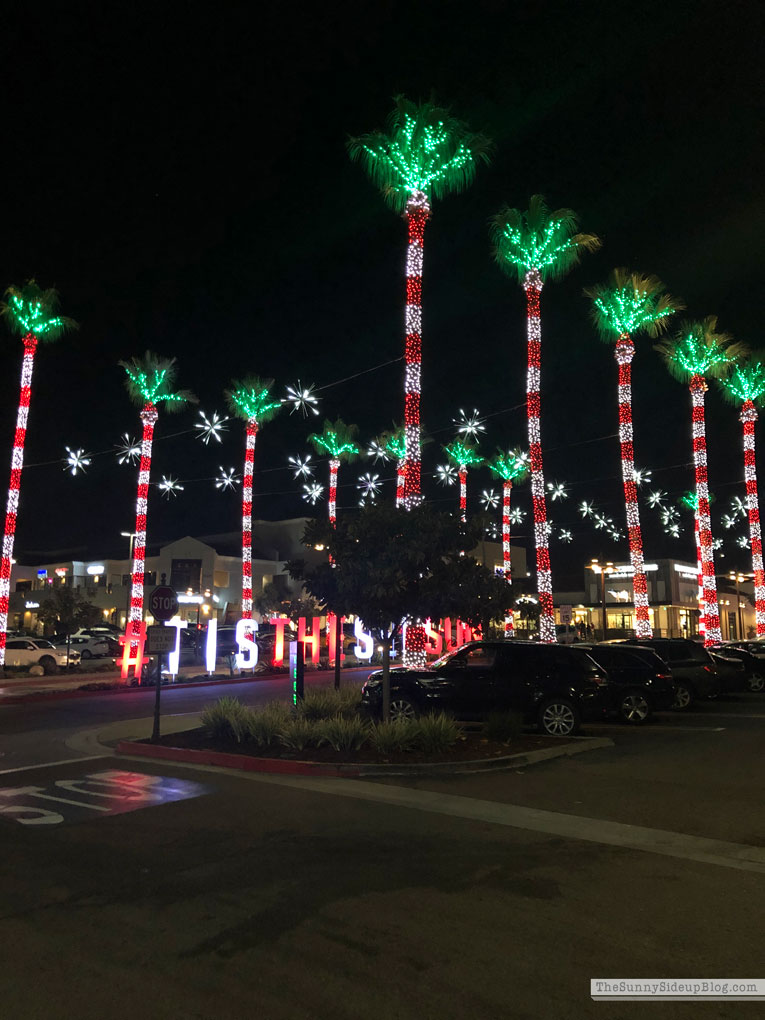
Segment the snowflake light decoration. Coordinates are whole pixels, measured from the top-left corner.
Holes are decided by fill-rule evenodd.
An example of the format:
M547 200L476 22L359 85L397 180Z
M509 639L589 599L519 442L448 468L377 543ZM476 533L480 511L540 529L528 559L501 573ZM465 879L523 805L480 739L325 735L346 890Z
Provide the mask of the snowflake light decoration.
M486 536L492 540L496 540L499 536L499 530L498 526L496 522L492 521L485 529Z
M220 474L215 481L215 487L221 490L234 489L240 480L236 473L234 468L226 469L220 466Z
M177 496L178 492L183 491L184 486L176 479L163 475L162 480L158 484L159 489L161 490L163 495L169 499L172 496Z
M723 539L719 538L715 538L712 542L713 548L714 551L718 551L722 548L724 544Z
M633 479L637 487L639 487L644 484L650 484L652 480L652 469L639 469L633 468Z
M483 490L479 499L480 503L487 509L492 509L498 507L500 499L498 493L493 489L488 490Z
M748 513L746 504L740 497L734 497L731 501L732 512L736 515L739 515L746 518Z
M561 529L558 536L559 540L566 543L570 543L573 537L571 531L566 529Z
M581 502L578 508L583 517L587 517L594 516L596 510L594 502L589 502L585 500Z
M469 416L464 410L460 409L458 418L452 420L457 427L457 433L473 439L478 439L478 434L486 431L484 420L480 416L476 408Z
M622 537L620 530L615 528L609 529L609 533L611 537L614 542L620 541Z
M563 500L568 498L568 494L563 483L552 482L548 482L546 487L552 501Z
M655 508L661 508L668 497L668 494L664 491L658 490L649 493L647 500L650 507Z
M362 493L361 499L364 501L368 499L373 501L378 494L381 488L381 483L377 474L367 473L359 477L359 481L357 487Z
M724 527L728 530L736 525L737 521L735 516L731 514L723 514L721 518Z
M441 484L446 485L454 484L457 480L457 472L455 467L451 464L437 465L434 476Z
M122 437L122 442L116 445L117 459L120 464L129 463L136 463L140 457L141 453L141 442L129 436L126 432Z
M84 471L91 463L90 455L85 453L82 449L75 450L65 447L67 453L66 464L63 471L69 471L73 476Z
M661 512L661 520L663 525L668 526L677 523L679 520L679 511L674 507L664 507Z
M737 545L742 549L749 549L750 546L749 537L741 535L736 539Z
M664 530L667 535L675 538L679 538L680 534L680 527L678 523L674 523L666 526Z
M374 463L383 462L388 462L390 458L390 455L383 445L378 440L374 439L369 444L367 451L367 456L373 459Z
M225 423L229 420L226 416L220 417L216 411L209 417L202 411L198 412L202 421L195 424L195 429L199 430L199 437L206 446L212 439L222 443L221 432L227 431L227 427Z
M287 395L282 402L291 404L290 414L300 410L304 418L310 414L318 415L318 397L314 394L315 386L312 384L305 387L299 379L297 384L286 388Z
M302 498L313 505L315 505L322 497L324 486L316 482L312 482L303 486L304 492Z
M311 462L312 458L311 454L307 454L304 458L299 455L287 457L294 474L294 478L302 477L307 478L312 477L314 468Z
M526 512L519 508L515 508L510 511L509 517L511 524L516 525L521 525L526 515Z
M594 516L595 528L599 530L605 529L608 530L613 526L613 519L603 514L595 513Z

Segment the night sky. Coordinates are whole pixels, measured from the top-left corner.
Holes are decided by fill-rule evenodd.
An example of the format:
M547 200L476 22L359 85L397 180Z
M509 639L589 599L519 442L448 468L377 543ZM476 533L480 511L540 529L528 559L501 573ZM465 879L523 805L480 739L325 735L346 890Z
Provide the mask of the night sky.
M423 453L427 496L445 508L457 507L458 489L440 487L431 476L460 407L489 416L484 452L525 443L525 303L522 289L493 263L486 222L505 203L525 208L532 192L579 212L582 229L602 236L603 250L543 293L542 435L547 479L568 484L569 500L551 504L553 523L574 532L570 546L552 539L553 572L560 588L594 555L623 560L628 552L580 517L576 505L587 498L623 525L613 354L594 334L582 288L602 280L617 264L658 275L696 318L714 312L738 340L760 347L765 225L761 5L737 3L543 4L429 3L282 5L145 5L85 4L49 15L17 7L3 22L1 66L5 82L4 243L0 249L0 281L21 283L30 276L60 290L63 312L80 321L81 330L40 351L37 359L16 550L20 563L55 554L77 558L127 554L120 532L133 529L136 468L118 465L113 449L122 433L141 434L116 361L150 350L179 358L179 385L195 391L205 412L224 411L223 390L246 373L323 386L322 416L358 423L364 442L403 416L402 362L334 386L330 385L403 355L404 224L345 151L346 137L383 127L395 94L436 99L495 142L494 158L466 192L436 202L425 240L422 415L433 440ZM174 500L151 493L148 543L238 529L239 495L213 487L220 466L242 468L243 425L233 421L222 445L204 446L194 434L198 410L160 416L152 476L172 475L186 487ZM689 390L670 378L648 338L640 338L633 367L636 464L653 469L653 484L675 499L692 484ZM261 431L256 452L254 516L274 519L312 513L286 466L286 455L307 452L305 437L323 421L283 413ZM717 523L733 496L743 496L740 423L712 385L707 401L710 478ZM17 398L21 344L4 334L0 440L9 458ZM683 510L681 540L665 537L657 513L642 504L646 556L695 557L690 516ZM357 504L357 475L368 470L392 479L393 470L364 461L341 469L340 509ZM98 454L84 477L64 473L65 445ZM716 522L726 555L718 568L750 569L749 557ZM469 501L495 482L481 469L469 476ZM528 488L521 487L516 505L529 509Z

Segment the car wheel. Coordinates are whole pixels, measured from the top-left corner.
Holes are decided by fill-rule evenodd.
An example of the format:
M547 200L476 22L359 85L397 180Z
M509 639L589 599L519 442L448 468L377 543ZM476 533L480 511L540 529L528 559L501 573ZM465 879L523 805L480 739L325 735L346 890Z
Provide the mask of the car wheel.
M636 691L632 691L623 695L619 702L618 713L621 720L629 725L641 725L648 721L653 713L650 703L643 693Z
M683 711L689 709L693 702L693 696L692 692L688 686L682 683L678 684L676 682L675 689L675 697L673 703L672 708L676 710Z
M58 666L55 659L51 656L47 655L39 659L39 663L43 668L46 674L54 674L58 672Z
M81 653L81 659L89 659L92 657L92 653L88 649L84 649Z
M747 680L747 687L750 692L762 692L765 688L765 675L758 673L752 673Z
M549 735L569 736L575 734L580 726L580 716L573 703L564 699L549 699L542 704L539 714L539 727L540 731Z
M391 699L389 717L392 720L407 719L414 719L417 715L417 709L413 702L406 698L399 696L395 696Z

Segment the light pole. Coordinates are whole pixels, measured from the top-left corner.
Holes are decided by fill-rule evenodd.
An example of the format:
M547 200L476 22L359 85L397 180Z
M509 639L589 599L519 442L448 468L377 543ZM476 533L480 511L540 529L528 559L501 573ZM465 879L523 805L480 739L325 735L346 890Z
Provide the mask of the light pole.
M129 558L129 581L127 587L126 612L125 621L126 631L129 618L130 602L132 578L132 567L134 544L137 533L125 532L121 532L121 537L127 537L130 539Z
M593 559L589 567L593 572L600 575L601 583L601 593L603 632L602 641L607 639L606 589L605 586L606 580L606 575L614 572L614 566L612 561L608 561L605 565L601 565L597 559Z
M742 574L737 571L732 571L729 575L729 579L735 582L736 601L737 605L738 633L738 639L743 641L744 637L742 617L739 593L739 586L741 582L747 579L746 575Z

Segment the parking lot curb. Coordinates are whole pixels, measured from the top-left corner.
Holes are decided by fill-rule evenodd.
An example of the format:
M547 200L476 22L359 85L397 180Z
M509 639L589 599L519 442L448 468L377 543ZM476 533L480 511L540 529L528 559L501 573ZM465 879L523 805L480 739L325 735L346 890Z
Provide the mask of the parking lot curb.
M242 771L311 776L353 778L385 776L450 775L489 771L512 770L557 758L615 746L611 738L570 737L559 746L497 758L455 762L420 763L414 764L352 763L334 764L257 757L210 750L198 750L157 745L133 741L119 741L115 753L166 761L176 761L190 764L211 765Z

